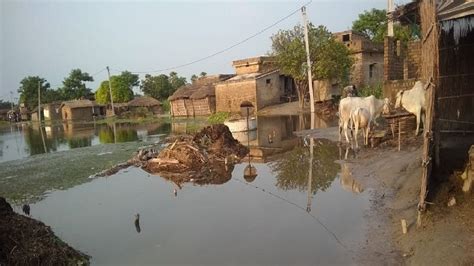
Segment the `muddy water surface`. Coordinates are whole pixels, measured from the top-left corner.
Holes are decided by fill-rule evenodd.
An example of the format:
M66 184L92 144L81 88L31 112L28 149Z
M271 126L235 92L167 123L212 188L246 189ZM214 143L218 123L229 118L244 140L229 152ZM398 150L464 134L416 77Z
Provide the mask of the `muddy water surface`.
M43 200L30 205L32 216L51 226L57 235L72 246L90 255L93 264L139 264L202 264L269 264L273 265L304 264L350 264L355 262L356 251L360 243L364 241L365 228L364 213L369 209L369 192L363 190L347 168L334 162L341 157L336 144L325 140L306 140L296 138L290 133L294 130L304 129L297 118L260 118L259 130L251 144L256 149L271 149L280 152L264 159L265 163L250 162L256 167L258 176L254 179L243 178L244 170L248 163L237 164L232 171L232 178L221 185L197 185L193 183L182 184L181 188L157 175L150 175L137 167L123 170L112 176L99 178L66 190L50 192ZM135 222L135 214L140 214L139 231ZM313 145L312 156L309 150Z

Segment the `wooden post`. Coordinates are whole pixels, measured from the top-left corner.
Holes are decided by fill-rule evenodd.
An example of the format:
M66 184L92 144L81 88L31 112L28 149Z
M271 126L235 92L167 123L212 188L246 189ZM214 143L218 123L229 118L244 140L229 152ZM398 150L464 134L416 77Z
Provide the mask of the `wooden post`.
M425 90L427 90L427 105L426 112L425 127L423 135L424 141L422 159L422 171L420 191L418 207L419 212L426 210L426 204L425 200L428 193L427 189L433 162L432 158L433 154L432 144L433 140L433 136L435 109L436 88L438 81L439 50L438 49L438 24L436 12L436 3L432 0L421 0L419 6L421 28L423 35L421 62L421 77L426 83ZM421 216L417 220L417 225L421 227Z
M401 121L399 117L398 119L398 151L402 150L401 149Z

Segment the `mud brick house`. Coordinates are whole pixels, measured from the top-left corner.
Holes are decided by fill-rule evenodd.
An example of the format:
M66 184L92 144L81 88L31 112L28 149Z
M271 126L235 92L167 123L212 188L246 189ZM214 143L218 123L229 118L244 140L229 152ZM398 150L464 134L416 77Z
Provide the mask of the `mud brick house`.
M350 78L350 83L356 85L357 87L361 87L369 85L373 86L382 83L383 79L384 59L384 49L383 44L372 42L364 36L356 32L348 30L350 31L339 32L333 34L337 41L340 41L348 47L354 60L354 64Z
M233 66L237 75L216 85L216 110L219 112L231 112L235 113L240 112L240 105L246 101L251 102L257 111L265 107L286 101L296 94L294 90L293 82L290 78L280 74L273 57L260 56L256 57L233 61Z
M45 121L61 120L62 119L61 108L61 102L52 102L54 103L42 104L41 107L41 119ZM38 119L38 108L36 107L31 113L31 120L33 121L37 121Z
M154 98L147 96L141 96L135 98L127 103L127 104L129 111L133 112L138 109L142 108L147 110L147 111L152 113L153 115L162 114L161 102Z
M78 100L66 101L61 104L61 108L62 116L63 120L79 120L86 121L93 120L94 117L100 116L104 116L106 111L106 106L98 104L94 101L83 99L85 100Z
M224 81L234 76L233 74L216 74L218 75L213 75L202 77L190 84L188 84L180 88L172 95L167 99L170 101L171 109L171 116L175 117L180 116L190 117L195 116L210 115L216 111L216 98L215 87L217 83Z

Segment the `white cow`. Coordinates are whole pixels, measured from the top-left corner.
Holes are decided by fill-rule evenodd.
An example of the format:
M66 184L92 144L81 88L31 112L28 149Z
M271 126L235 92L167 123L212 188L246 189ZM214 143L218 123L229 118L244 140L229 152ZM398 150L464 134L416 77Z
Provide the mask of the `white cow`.
M357 108L362 108L367 109L370 115L370 121L374 121L376 125L376 118L378 118L382 112L389 109L389 101L387 97L383 100L379 100L372 95L367 97L347 97L340 100L339 107L339 141L341 141L342 135L342 130L344 130L345 137L347 142L350 143L347 133L347 129L350 125L350 117L352 112Z
M395 108L403 107L405 109L416 116L416 120L417 124L415 133L415 137L419 133L420 119L424 127L425 123L425 119L426 101L425 97L426 92L424 88L424 84L420 81L417 81L412 89L398 92L396 98Z
M367 109L358 107L354 110L353 111L350 116L350 120L353 121L349 124L354 125L355 132L354 136L356 145L356 148L359 148L358 143L358 134L359 128L363 130L362 131L364 139L364 144L368 146L368 138L370 130L371 122L371 117L369 112Z

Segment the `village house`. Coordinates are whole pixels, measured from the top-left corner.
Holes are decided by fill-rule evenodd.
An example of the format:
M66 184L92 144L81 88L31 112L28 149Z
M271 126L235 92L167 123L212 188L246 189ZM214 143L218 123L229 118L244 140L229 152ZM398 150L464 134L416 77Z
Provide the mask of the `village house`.
M43 104L41 106L41 119L44 121L62 120L61 107L61 102L55 102L51 103ZM38 107L37 107L32 110L31 115L31 120L34 121L38 121Z
M132 113L137 111L139 109L143 109L153 114L154 115L162 114L162 111L161 102L154 98L147 96L139 96L141 97L136 97L132 100L127 103L128 109L128 110L132 112Z
M172 95L167 99L170 101L171 109L171 116L185 116L187 117L209 115L216 111L216 104L215 87L217 83L229 79L235 75L230 74L216 74L218 75L213 75L202 77L192 83L181 87Z
M264 56L256 57L233 61L233 66L237 75L227 80L216 84L216 111L221 112L231 112L235 113L240 112L240 107L242 103L247 101L251 103L257 111L267 106L278 104L289 99L296 94L294 88L292 79L281 74L277 68L276 63L273 57Z
M63 120L81 120L86 121L93 120L94 117L103 116L105 115L105 106L97 104L95 101L85 99L83 100L78 100L66 101L61 104L61 108L62 116Z
M350 77L350 83L355 85L356 87L373 86L382 83L384 70L384 48L382 43L376 43L371 41L361 34L351 30L334 33L336 40L346 45L350 50L354 61L354 65Z

